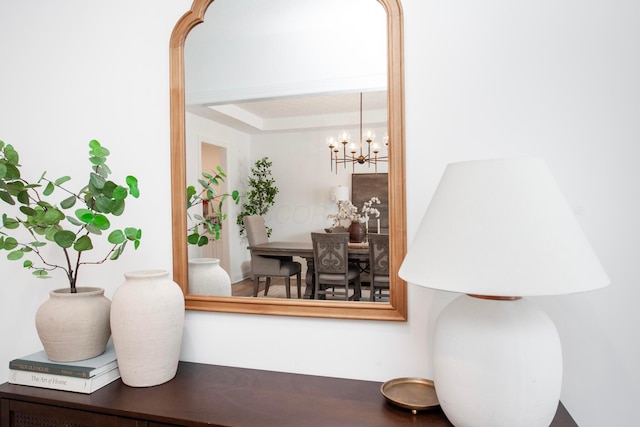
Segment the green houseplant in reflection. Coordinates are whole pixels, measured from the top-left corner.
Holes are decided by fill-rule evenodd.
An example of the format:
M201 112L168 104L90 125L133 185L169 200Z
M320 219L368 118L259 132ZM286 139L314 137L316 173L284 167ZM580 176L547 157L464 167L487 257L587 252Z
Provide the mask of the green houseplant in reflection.
M243 204L241 213L237 217L236 223L240 228L240 234L244 234L244 228L243 217L253 215L265 215L275 202L275 196L279 191L275 184L275 180L272 176L271 171L272 162L269 161L268 157L265 157L255 162L255 166L251 168L251 175L249 178L249 185L250 189L246 192L246 200ZM267 235L270 236L272 232L271 228L267 226Z
M187 187L187 215L188 219L187 236L188 244L203 247L207 245L212 241L219 240L222 223L228 216L223 211L224 201L230 198L237 204L239 200L239 192L235 190L230 193L220 193L218 189L225 180L227 176L219 165L216 170L210 173L204 172L198 181L199 189L192 185ZM209 258L189 258L189 294L217 296L231 296L231 282L229 274L220 266L220 259L208 257Z
M89 143L89 160L91 167L87 180L77 191L69 190L69 175L50 180L44 171L35 181L23 176L19 153L13 146L0 141L0 199L7 205L0 226L0 250L8 251L7 258L12 261L19 261L38 278L49 278L52 271L63 270L69 287L50 291L50 298L41 305L36 314L36 329L49 359L60 362L75 361L97 356L103 352L110 336L110 302L104 295L104 289L97 287L78 287L78 276L82 266L102 264L108 260L116 260L123 254L128 242L132 242L135 250L140 246L141 230L134 227L113 230L106 234L111 228L111 217L118 217L125 212L125 200L130 196L139 197L138 180L133 176L126 176L124 186L109 179L111 171L106 162L110 152L97 141L92 139ZM88 258L94 249L94 243L105 237L108 243L105 254Z
M217 189L227 176L223 171L221 167L217 166L216 170L211 173L202 173L202 178L197 179L200 187L199 191L194 185L187 186L187 214L190 222L187 232L187 240L190 245L204 246L208 244L210 240L218 240L220 237L221 223L227 216L222 210L224 201L230 197L237 205L239 202L239 193L236 189L229 193L219 194ZM202 210L202 214L198 213L190 213L189 209L195 206L201 206Z

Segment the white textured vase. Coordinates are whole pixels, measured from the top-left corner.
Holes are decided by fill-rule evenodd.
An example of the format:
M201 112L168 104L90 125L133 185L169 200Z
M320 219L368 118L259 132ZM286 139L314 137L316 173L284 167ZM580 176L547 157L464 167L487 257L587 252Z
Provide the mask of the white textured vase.
M197 258L189 260L189 294L216 296L232 296L230 275L220 266L220 260L216 258Z
M36 329L48 358L53 361L60 362L68 362L82 360L98 356L104 352L109 338L111 336L109 315L111 302L104 295L104 289L95 287L78 287L75 293L71 293L70 288L57 289L50 292L50 298L39 307L36 314Z
M171 280L166 270L145 270L125 273L125 280L114 294L111 307L111 328L122 381L127 385L134 387L146 387L162 384L172 379L176 374L179 358L183 332L184 318L184 296L179 286Z

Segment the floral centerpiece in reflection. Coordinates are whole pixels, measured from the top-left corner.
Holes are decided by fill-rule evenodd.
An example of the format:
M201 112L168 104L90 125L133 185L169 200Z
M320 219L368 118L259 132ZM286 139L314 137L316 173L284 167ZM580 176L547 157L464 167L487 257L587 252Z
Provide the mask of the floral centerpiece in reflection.
M337 200L338 212L334 214L330 214L326 217L333 220L333 227L343 227L355 222L363 224L367 224L371 216L372 217L379 217L380 213L378 209L372 206L375 204L380 204L380 200L376 197L372 197L370 200L364 203L361 212L358 212L358 208L349 200Z

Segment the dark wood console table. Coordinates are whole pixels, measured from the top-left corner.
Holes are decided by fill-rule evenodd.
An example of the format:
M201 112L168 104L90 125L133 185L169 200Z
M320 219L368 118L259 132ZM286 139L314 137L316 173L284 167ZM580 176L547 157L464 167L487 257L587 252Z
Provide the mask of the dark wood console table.
M119 380L91 394L83 394L7 384L0 385L0 427L61 425L78 427L85 426L134 426L138 427L183 426L250 426L267 427L302 426L307 427L374 426L451 426L440 409L413 414L409 411L389 404L380 393L380 383L302 375L181 362L176 377L166 384L148 388L130 388ZM552 427L577 426L561 403Z

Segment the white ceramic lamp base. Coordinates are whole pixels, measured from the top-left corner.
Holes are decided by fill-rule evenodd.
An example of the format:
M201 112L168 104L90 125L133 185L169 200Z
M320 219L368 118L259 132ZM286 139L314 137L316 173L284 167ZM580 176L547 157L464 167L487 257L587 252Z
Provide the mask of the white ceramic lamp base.
M562 379L562 357L560 340L556 329L550 318L532 302L525 299L506 301L484 299L463 295L444 308L437 320L434 335L434 382L439 401L448 419L457 427L481 426L487 427L549 426L556 412L560 396Z

